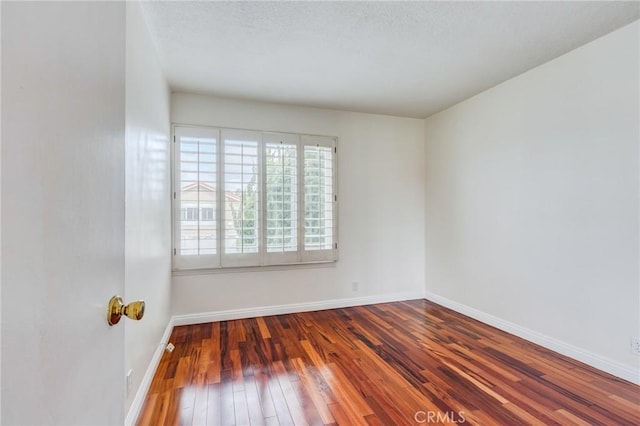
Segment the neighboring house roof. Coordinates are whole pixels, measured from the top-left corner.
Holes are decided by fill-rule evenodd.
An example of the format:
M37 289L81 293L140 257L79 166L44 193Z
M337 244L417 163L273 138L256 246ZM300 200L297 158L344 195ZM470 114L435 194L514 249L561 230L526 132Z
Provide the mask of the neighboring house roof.
M182 191L193 191L195 190L205 192L213 192L217 191L217 186L204 182L194 182L182 187ZM232 201L241 202L241 197L237 193L233 192L224 192L225 199Z

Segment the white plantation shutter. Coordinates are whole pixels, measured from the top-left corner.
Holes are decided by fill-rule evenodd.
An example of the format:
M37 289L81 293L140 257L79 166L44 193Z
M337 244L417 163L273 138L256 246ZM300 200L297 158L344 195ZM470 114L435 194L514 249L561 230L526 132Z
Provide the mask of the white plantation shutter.
M175 255L175 267L180 268L193 268L219 266L218 237L218 217L212 213L218 211L217 198L217 190L218 176L217 169L219 146L218 130L183 127L176 127L174 157L175 166L174 183L174 216L176 220L174 239Z
M265 220L264 245L266 249L264 264L273 264L294 263L299 261L298 249L299 245L298 236L298 194L299 136L291 134L263 133L263 139L265 180L264 187L264 214Z
M331 137L232 129L202 128L177 125L174 129L174 211L174 270L290 264L297 263L334 261L337 256L336 139Z
M261 191L261 148L261 136L259 132L239 130L223 129L221 132L222 150L223 195L224 203L223 211L222 266L249 266L261 264Z
M336 176L335 163L335 139L327 137L315 136L302 136L303 152L303 188L304 192L303 205L304 231L304 244L302 255L302 261L311 261L334 260L337 253L336 224L337 226L336 207L337 203L335 189Z

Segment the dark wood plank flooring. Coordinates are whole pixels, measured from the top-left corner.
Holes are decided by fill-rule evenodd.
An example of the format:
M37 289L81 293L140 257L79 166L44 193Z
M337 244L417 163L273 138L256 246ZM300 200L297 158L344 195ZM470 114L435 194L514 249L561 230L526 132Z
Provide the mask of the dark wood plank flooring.
M602 372L425 300L402 302L175 327L170 340L177 348L163 355L138 421L138 425L333 425L477 424L488 425L546 424L551 425L640 425L640 387Z

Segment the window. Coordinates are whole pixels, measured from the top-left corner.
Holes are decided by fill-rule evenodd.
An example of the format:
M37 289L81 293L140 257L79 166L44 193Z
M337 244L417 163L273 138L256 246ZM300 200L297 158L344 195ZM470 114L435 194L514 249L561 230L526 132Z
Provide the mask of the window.
M313 253L313 258L322 259L324 252L332 248L334 237L334 225L333 206L335 199L333 191L334 172L333 151L332 147L322 143L322 139L310 138L304 146L304 228L305 232L304 243L304 249L308 252Z
M181 220L184 221L194 221L198 220L198 210L197 206L195 207L182 207L181 212Z
M214 219L214 209L211 207L203 207L201 210L201 220L204 222L209 221L213 221Z
M217 190L218 136L207 129L192 129L187 133L176 130L175 169L175 176L174 217L180 220L174 222L174 228L175 255L188 260L183 264L187 267L201 267L216 259L218 252L217 238L218 234L216 217L214 213L217 207ZM207 211L213 212L207 216Z
M174 269L214 268L270 265L333 261L337 255L336 139L331 137L230 129L203 128L176 126L174 143Z

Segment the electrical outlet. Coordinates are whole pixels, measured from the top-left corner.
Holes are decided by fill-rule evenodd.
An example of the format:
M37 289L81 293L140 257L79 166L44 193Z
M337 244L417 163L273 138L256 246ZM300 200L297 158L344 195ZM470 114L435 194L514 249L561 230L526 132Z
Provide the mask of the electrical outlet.
M351 290L354 292L357 292L359 289L359 283L357 282L352 282L351 286Z
M631 351L633 354L640 355L640 338L635 337L637 338L631 338Z
M131 393L132 381L132 377L133 369L129 370L126 376L126 396L128 399L129 394Z

